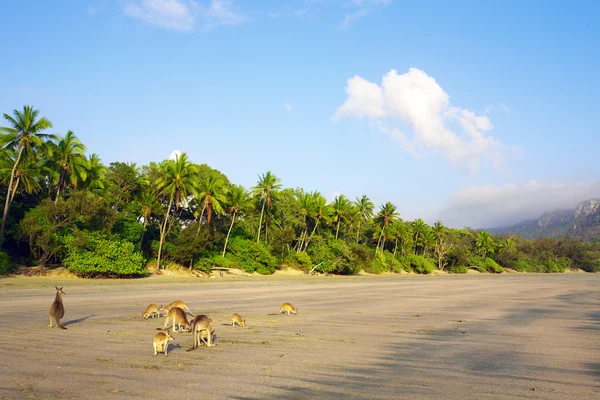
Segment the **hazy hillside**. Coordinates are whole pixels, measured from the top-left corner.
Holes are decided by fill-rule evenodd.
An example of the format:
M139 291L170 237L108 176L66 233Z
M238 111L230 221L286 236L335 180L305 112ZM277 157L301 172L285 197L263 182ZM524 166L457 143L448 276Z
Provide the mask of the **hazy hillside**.
M522 237L530 239L545 237L559 237L567 235L587 240L596 240L600 239L600 199L593 199L579 203L575 209L569 210L560 210L543 213L538 219L523 221L511 227L489 229L489 232L503 234L516 234Z

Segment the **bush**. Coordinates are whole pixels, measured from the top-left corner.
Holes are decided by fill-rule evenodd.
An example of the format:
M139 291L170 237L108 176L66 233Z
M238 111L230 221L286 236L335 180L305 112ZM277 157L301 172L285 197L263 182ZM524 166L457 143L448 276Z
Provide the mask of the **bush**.
M460 265L456 265L449 268L450 272L458 274L463 274L467 273L468 269L466 266Z
M12 271L14 265L10 257L7 253L0 251L0 275L4 275L7 274Z
M387 270L388 268L385 254L378 252L376 256L364 269L367 272L376 274L380 274Z
M285 263L291 266L307 272L311 270L313 266L312 261L310 257L307 253L303 252L298 253L294 251L289 252L285 258Z
M488 272L497 273L503 273L504 271L505 270L492 259L488 257L489 258L486 258L484 263L483 265L483 269Z
M435 270L435 266L434 262L420 255L409 255L405 257L410 264L410 269L420 273L426 274L430 274Z
M569 269L570 260L566 257L561 257L554 260L549 260L547 266L547 272L557 273L561 273Z
M233 257L238 264L249 273L251 273L255 271L261 274L271 274L274 272L277 265L277 259L269 251L263 243L257 243L253 240L244 239L236 236L230 243L229 248Z
M77 232L76 235L65 238L66 257L63 261L65 266L76 275L88 277L132 277L146 274L145 260L141 254L135 251L135 246L130 242L117 239L111 239L96 232Z
M214 267L231 268L237 268L238 266L228 253L224 258L221 254L204 252L200 257L194 264L194 268L202 271L206 273L210 273Z

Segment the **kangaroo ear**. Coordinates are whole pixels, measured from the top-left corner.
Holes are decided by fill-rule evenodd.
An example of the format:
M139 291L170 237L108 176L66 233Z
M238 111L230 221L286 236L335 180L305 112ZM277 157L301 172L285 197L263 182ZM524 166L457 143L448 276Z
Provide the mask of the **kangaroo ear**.
M56 285L55 288L56 290L60 290L59 289Z

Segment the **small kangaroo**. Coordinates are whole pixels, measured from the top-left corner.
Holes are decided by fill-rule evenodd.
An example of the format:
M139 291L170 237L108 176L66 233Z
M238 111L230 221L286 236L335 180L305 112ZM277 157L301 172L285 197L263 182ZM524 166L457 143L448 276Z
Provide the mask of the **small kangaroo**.
M285 302L280 308L280 309L279 313L282 314L282 313L287 314L293 314L297 315L298 313L298 309L293 306L289 303Z
M170 321L172 321L173 325L173 331L178 333L178 329L184 329L180 332L190 331L190 324L187 319L185 312L181 308L177 307L172 307L169 312L166 318L165 323L162 329L160 327L155 329L165 331ZM176 323L179 326L176 329Z
M55 321L57 326L62 329L68 329L60 323L60 319L62 319L64 315L64 308L62 299L62 295L66 295L63 290L62 291L63 287L59 288L55 286L56 291L56 296L50 308L49 313L49 318L50 322L49 327L53 327L53 320Z
M236 325L244 327L246 326L246 320L241 318L243 317L242 316L236 313L233 313L231 316L231 326L235 326Z
M150 304L150 306L149 304L143 313L142 311L142 318L145 319L159 317L159 307L155 304Z
M199 345L202 340L209 347L215 346L212 340L213 336L214 329L212 325L212 319L204 315L198 315L192 321L192 325L193 345L192 350L196 349Z
M165 306L162 306L159 310L159 314L161 310L162 311L164 312L163 316L167 316L169 312L170 309L174 307L178 307L185 310L193 317L195 317L195 316L190 310L186 304L182 301L177 300Z
M154 354L155 357L159 352L163 352L168 357L168 342L175 339L171 334L169 330L165 332L160 332L155 335L153 340Z

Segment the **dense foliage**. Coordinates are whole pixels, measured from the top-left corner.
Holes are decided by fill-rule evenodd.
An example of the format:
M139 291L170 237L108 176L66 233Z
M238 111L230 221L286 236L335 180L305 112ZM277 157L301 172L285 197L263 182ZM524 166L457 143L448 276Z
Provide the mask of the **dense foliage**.
M340 194L330 204L321 193L283 187L276 175L271 172L261 174L256 185L249 189L231 183L225 175L207 165L193 163L184 153L174 158L141 166L131 163L115 162L106 167L96 154L86 155L86 148L71 130L63 137L44 133L53 125L30 106L5 115L7 126L0 128L0 197L4 205L0 239L5 253L0 252L0 274L11 270L14 261L44 266L48 263L62 264L81 276L137 276L145 274L147 261L155 261L160 269L172 263L208 272L215 268L239 268L251 273L271 274L278 266L287 265L308 272L343 274L397 272L431 273L436 269L465 274L469 269L499 274L506 269L528 272L562 272L569 269L600 270L600 244L571 238L525 240L517 236L507 237L469 229L451 229L438 222L431 226L421 220L403 221L396 206L389 202L377 207L365 196L351 200Z

